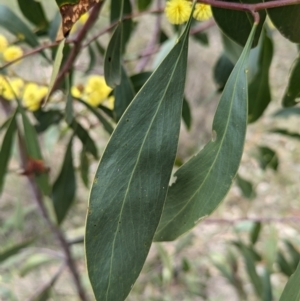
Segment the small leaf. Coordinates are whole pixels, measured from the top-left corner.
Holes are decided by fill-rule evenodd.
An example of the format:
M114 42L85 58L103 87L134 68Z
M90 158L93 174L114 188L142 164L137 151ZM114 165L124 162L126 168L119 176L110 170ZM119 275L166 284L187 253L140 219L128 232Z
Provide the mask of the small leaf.
M253 187L252 183L246 180L239 175L237 174L236 178L236 182L240 189L244 197L248 198L249 199L253 199L256 195L254 189L253 191Z
M213 74L214 80L218 87L218 91L222 92L230 75L234 67L234 64L229 59L225 53L223 53L219 58L217 62L214 67Z
M259 67L258 71L251 82L249 86L249 103L248 118L248 122L251 123L255 121L260 117L261 117L271 100L271 95L269 81L269 71L272 60L273 54L273 43L271 39L264 30L259 43L263 43L260 48L259 59L258 63Z
M135 96L135 92L132 84L129 77L128 76L124 67L122 67L121 72L121 81L119 85L114 89L115 103L114 109L116 116L116 121L120 121L119 120L130 103L134 97Z
M15 245L3 251L3 250L1 251L0 256L0 262L2 262L9 258L10 257L16 255L17 253L31 244L32 244L33 240L29 240Z
M51 263L55 260L54 258L49 256L50 255L42 254L34 254L28 258L25 259L27 260L23 263L21 265L19 268L19 274L21 277L25 277L26 275L44 265Z
M140 11L142 11L147 10L152 2L152 0L138 0L137 3L139 12Z
M94 51L91 45L88 45L89 59L89 64L87 70L84 72L87 74L91 72L95 66L96 64L96 56Z
M300 35L299 31L300 25L300 21L299 17L300 13L300 6L299 4L297 5L293 5L267 9L268 16L269 16L271 20L274 25L284 37L295 43L300 43Z
M300 288L299 284L300 274L300 264L298 264L298 266L295 272L289 279L284 289L279 301L299 301L300 299Z
M55 60L53 66L52 75L51 73L50 82L48 88L48 92L43 103L46 104L51 93L56 80L57 76L59 72L60 68L63 58L63 52L65 44L65 39L63 39L60 43L57 50Z
M89 159L86 152L84 145L80 154L80 172L81 178L85 186L88 188L89 184L89 178L88 180L89 170Z
M289 137L293 138L300 139L300 134L292 132L290 132L284 129L274 129L270 131L273 133L275 133L283 135Z
M73 135L68 144L64 158L61 170L56 180L53 185L52 194L52 198L58 224L61 224L73 202L75 196L76 186L75 172L73 164L72 146L73 144Z
M297 267L300 259L300 254L299 252L291 242L285 239L284 242L285 245L288 251L291 258L291 265L294 270L296 270Z
M95 159L98 159L98 151L94 141L93 141L88 132L85 128L83 128L81 124L76 121L74 119L71 125L75 135L81 140L83 146L85 146L86 151L93 155Z
M111 38L106 51L104 61L104 74L107 85L113 88L120 84L121 80L121 65L122 43L122 23L119 23L114 32Z
M18 4L20 9L25 17L32 23L36 25L39 29L44 29L48 26L48 22L46 17L42 6L40 2L33 0L28 0L26 1L22 0L18 0Z
M67 99L66 104L65 115L65 119L68 125L71 125L74 118L73 105L73 98L71 94L70 83L70 81L69 76L66 81L67 85L67 93L66 97Z
M191 126L192 118L190 108L188 101L187 101L185 97L183 100L182 113L182 118L185 124L187 129L190 130Z
M282 101L282 106L284 107L288 107L295 106L298 102L300 102L295 99L300 98L300 84L299 86L300 78L300 57L298 57L293 63L292 68L290 73L288 85L284 93L284 95Z
M281 251L278 251L277 256L277 263L279 267L281 272L287 276L289 276L288 277L292 275L294 271L293 268L285 257Z
M246 68L249 54L256 27L254 26L240 58L230 76L225 87L218 107L215 116L213 124L213 138L200 152L175 172L176 181L169 189L163 212L155 237L155 241L166 241L173 240L192 228L203 218L211 213L220 203L226 195L237 172L243 151L244 141L246 132L247 114L247 104L248 100Z
M37 133L41 133L47 130L51 125L55 125L59 123L62 119L63 118L63 114L58 110L54 110L44 111L40 109L33 113L38 122L35 126Z
M89 276L97 300L116 301L123 301L130 291L141 270L147 256L162 210L172 169L176 154L179 132L187 62L189 23L183 33L170 53L152 75L131 103L120 120L110 139L99 165L91 192L86 228L86 254Z
M250 240L252 245L253 245L257 242L259 235L261 231L261 223L259 222L255 222L252 229L250 233Z
M285 117L285 118L295 115L300 115L300 107L289 107L291 108L287 108L281 109L277 111L272 115L275 117Z
M2 142L0 153L0 195L1 195L4 183L5 177L7 172L7 168L11 154L12 150L13 141L14 135L16 131L16 112L15 112L12 117L8 119L9 121L8 127L3 139Z
M212 7L213 16L217 24L224 33L230 38L243 47L245 45L254 23L253 17L250 13L227 9L220 8L216 7ZM253 39L252 47L256 46L258 42L264 21L266 17L266 12L263 10L259 11L260 17L260 22L256 31L255 35ZM259 0L248 0L238 1L232 0L229 2L235 2L249 4L255 3L259 3Z
M259 146L261 147L258 147L259 152L259 156L258 158L260 166L264 171L268 167L274 170L277 170L279 162L278 163L278 158L276 154L273 150L269 148L264 146Z

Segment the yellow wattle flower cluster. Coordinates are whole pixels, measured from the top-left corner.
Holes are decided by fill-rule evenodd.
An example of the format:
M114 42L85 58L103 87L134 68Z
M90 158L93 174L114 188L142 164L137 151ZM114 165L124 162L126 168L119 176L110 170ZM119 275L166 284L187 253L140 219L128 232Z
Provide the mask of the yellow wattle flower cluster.
M4 78L4 76L0 76L0 96L9 101L11 101L17 98L22 99L23 104L28 110L33 111L38 110L44 97L48 94L48 87L44 86L40 86L34 83L29 83L25 84L21 78Z
M23 51L19 46L13 45L9 46L8 39L7 41L6 37L0 34L0 56L3 57L4 61L8 62L11 61L12 61L22 56L23 55Z
M192 4L190 1L186 0L169 0L166 4L165 13L167 18L170 23L175 24L183 24L183 23L188 21L190 14L191 14ZM197 3L194 10L193 15L194 18L199 21L203 21L207 20L212 17L212 13L210 5L203 4Z
M73 86L71 89L71 93L74 97L79 98L80 98L92 106L96 107L100 105L100 104L104 104L111 109L113 109L114 98L109 96L112 90L108 85L107 87L105 80L103 76L95 75L93 75L89 77L85 86L77 85L79 86Z
M89 16L89 13L87 12L83 14L73 26L71 30L71 34L72 33L76 32L79 27L85 24Z

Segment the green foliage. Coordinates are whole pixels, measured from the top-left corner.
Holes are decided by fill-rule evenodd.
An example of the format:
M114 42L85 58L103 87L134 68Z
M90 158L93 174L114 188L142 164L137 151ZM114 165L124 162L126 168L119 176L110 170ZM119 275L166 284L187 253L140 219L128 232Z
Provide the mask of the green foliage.
M233 225L225 256L216 248L206 248L204 239L195 243L196 231L180 237L197 226L213 245L216 238L199 223L211 214L222 202L233 184L237 189L231 195L230 204L224 210L227 217L234 216L237 208L246 217L256 200L276 182L286 182L287 190L294 193L293 179L283 175L286 152L298 151L300 133L290 120L299 118L300 76L299 44L297 54L285 54L294 61L289 74L281 84L285 90L282 97L283 109L279 109L273 82L270 74L277 44L276 30L289 41L300 44L300 5L288 0L268 1L247 0L211 1L214 21L204 19L200 24L190 16L186 25L167 25L162 19L161 3L148 0L112 0L107 4L103 1L89 0L17 1L18 12L14 12L11 5L0 4L0 76L1 134L0 163L1 223L0 238L4 241L0 254L0 299L11 301L18 300L7 283L20 277L37 279L49 267L50 279L21 299L41 301L59 298L55 283L67 265L78 295L69 297L86 301L93 290L96 300L117 301L141 299L149 300L213 300L208 283L213 280L217 269L232 287L240 300L285 301L299 300L300 256L298 241L276 232L276 226L266 226L266 222L283 222L280 218L258 216L247 221L216 218L216 222L228 222ZM199 59L211 67L216 88L196 94L198 83L209 76L197 64ZM200 119L194 105L202 106L203 116L209 118L217 100L218 105L214 115L210 141L204 146L206 118ZM82 257L84 246L88 273L92 289L85 285L87 278L80 277L75 261ZM245 165L238 171L244 150L248 124L254 123L249 134L251 143L246 144ZM221 49L215 50L215 33L206 30L215 25L221 33ZM202 55L203 47L210 47L214 63ZM266 202L259 206L275 209L269 195L264 194ZM199 254L190 256L189 251L193 245L201 246ZM193 138L193 146L179 137L187 133ZM4 54L13 46L17 53L10 59ZM54 43L60 31L70 38ZM290 278L285 288L277 280ZM266 183L267 174L275 178L274 183ZM151 20L144 21L144 15L154 12ZM141 277L133 287L143 268L147 278ZM158 242L146 260L153 242ZM147 291L154 292L152 296L143 297ZM59 244L60 252L50 250ZM187 131L180 131L182 120ZM279 138L281 149L273 142ZM173 244L160 243L177 239ZM270 19L276 29L271 29ZM86 211L86 226L83 220Z

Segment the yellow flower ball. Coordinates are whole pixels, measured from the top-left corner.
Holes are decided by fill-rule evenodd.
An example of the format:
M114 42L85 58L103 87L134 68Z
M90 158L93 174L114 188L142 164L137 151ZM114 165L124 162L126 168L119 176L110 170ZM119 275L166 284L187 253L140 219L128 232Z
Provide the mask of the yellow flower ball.
M184 0L171 0L166 3L165 13L168 20L171 24L181 24L187 21L188 21L189 17L191 13L191 2Z
M16 97L20 98L21 97L24 85L24 83L22 79L18 78L8 79L3 78L5 77L0 77L0 95L4 97L5 99L10 101L16 98Z
M97 106L103 102L108 96L112 90L109 86L108 87L103 76L95 75L93 75L88 78L88 80L84 90L84 97L83 99L91 105L93 106Z
M71 89L71 95L76 98L81 98L82 94L82 92L78 86L72 86Z
M7 47L4 51L3 53L3 57L6 62L12 61L22 56L23 55L23 51L22 50L19 46L13 46L15 45Z
M110 96L107 100L107 101L104 102L104 104L108 109L113 110L114 108L115 98L114 96Z
M4 36L0 34L0 52L3 52L8 46L8 41L5 36Z
M194 10L193 15L194 18L199 21L204 21L210 19L212 16L211 6L210 5L197 3Z
M23 103L26 108L31 111L36 111L40 106L41 102L48 92L48 87L43 86L41 87L34 83L28 83L25 87L23 97Z

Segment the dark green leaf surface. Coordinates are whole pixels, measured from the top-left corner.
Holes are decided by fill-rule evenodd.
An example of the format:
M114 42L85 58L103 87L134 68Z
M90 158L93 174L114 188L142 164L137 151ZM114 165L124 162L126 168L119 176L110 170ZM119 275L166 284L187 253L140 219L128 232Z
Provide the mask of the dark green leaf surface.
M122 46L122 23L119 23L119 24L116 28L111 38L106 51L104 61L104 74L107 85L113 88L120 84L121 80L121 62Z
M300 264L298 264L298 266L295 272L289 279L287 283L281 296L279 301L299 301L300 299L300 287L299 283L300 275Z
M135 91L138 92L149 78L151 76L152 72L147 71L145 72L141 72L143 73L136 74L130 77L130 79L134 88Z
M147 9L150 5L152 2L152 0L139 0L137 1L138 9L139 11L143 11Z
M291 242L287 240L284 240L284 245L285 243L286 249L287 249L291 259L291 265L294 270L293 272L295 271L298 265L300 258L300 254L299 252Z
M254 26L246 46L242 53L240 58L230 76L225 87L218 107L215 116L213 124L213 138L197 155L192 158L175 173L176 181L169 189L162 216L155 237L155 241L166 241L173 240L192 228L203 218L211 213L220 203L226 195L237 172L243 150L245 136L247 123L247 105L248 99L246 70L248 58L256 27Z
M87 70L84 72L87 74L91 72L95 66L96 64L96 56L94 51L91 45L88 45L89 59L89 64Z
M16 122L15 117L16 119L16 113L14 113L12 117L10 119L7 130L2 141L0 153L0 196L2 191L4 183L4 180L7 172L7 168L11 154L14 135L14 134L16 130Z
M219 58L215 66L214 65L213 76L214 80L217 85L218 89L218 91L223 91L223 90L230 75L234 67L234 64L229 59L225 53L223 53Z
M12 11L7 7L4 5L0 4L0 26L2 26L18 38L24 38L24 41L30 45L30 46L35 47L39 45L39 44L38 40L36 36L22 20Z
M253 186L251 182L247 180L246 180L239 175L237 175L236 180L236 182L240 189L244 197L251 199L255 197L255 191L253 190Z
M68 125L71 125L74 118L73 103L73 98L71 94L70 81L69 76L66 81L67 85L66 105L65 112L65 119Z
M176 153L179 133L187 61L189 22L183 34L169 54L149 79L133 100L121 118L108 144L100 162L94 181L91 192L86 228L86 253L89 276L97 300L106 301L122 301L126 298L141 270L150 248L155 231L160 218Z
M237 43L243 46L245 45L254 23L253 16L249 13L239 11L220 8L212 7L213 16L217 24L224 33L233 40ZM262 28L264 21L266 17L266 13L263 9L259 12L260 16L260 22L256 31L253 42L252 47L254 47L257 45ZM229 0L229 2L247 3L248 4L262 2L259 0L242 0L244 1Z
M256 121L260 117L261 117L271 100L271 95L269 81L269 71L272 60L273 54L273 43L271 39L266 32L263 32L260 42L261 44L259 57L258 64L258 71L251 82L249 86L249 101L248 122L250 123Z
M90 162L89 164L89 159L86 152L84 145L80 154L80 175L83 182L86 187L90 186L89 185L89 176L88 178L89 172L89 168Z
M267 10L268 15L276 28L277 28L282 35L291 41L295 43L300 43L300 30L299 32L300 24L300 6L299 4L297 5L293 5L284 7L272 8Z
M135 95L135 90L134 92L133 86L128 76L124 67L122 67L121 74L121 80L120 85L119 85L114 89L115 103L114 109L116 117L116 121L118 121L121 117L128 106L133 99Z
M291 276L294 271L293 268L285 257L283 253L280 251L278 251L277 254L277 263L281 272L287 276Z
M73 164L73 157L72 153L73 137L71 137L70 141L67 147L62 166L61 170L56 180L53 185L52 194L52 198L58 224L60 224L64 219L70 207L73 202L75 195L76 187L75 170Z
M282 100L282 104L284 107L288 107L295 106L298 102L299 104L299 99L297 102L296 98L300 98L300 58L298 57L294 62L290 73L288 85L284 93L284 95Z
M258 158L260 166L264 171L268 167L274 170L277 170L279 162L278 161L277 153L268 147L264 146L259 146L258 148L259 152L259 156Z
M189 102L188 102L185 97L183 100L182 113L182 118L185 124L187 129L190 130L192 121L192 117L190 109Z
M35 126L36 131L39 133L43 132L48 129L51 125L55 125L59 123L62 119L63 118L63 114L60 111L56 110L54 110L44 111L40 109L36 111L35 110L34 115L38 122Z
M253 245L257 242L261 229L261 222L255 222L252 229L251 228L250 236L250 240L252 245Z
M32 23L36 25L39 29L43 29L47 27L48 23L42 6L41 3L35 0L25 0L27 1L22 0L18 0L18 4L24 16Z

